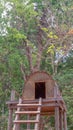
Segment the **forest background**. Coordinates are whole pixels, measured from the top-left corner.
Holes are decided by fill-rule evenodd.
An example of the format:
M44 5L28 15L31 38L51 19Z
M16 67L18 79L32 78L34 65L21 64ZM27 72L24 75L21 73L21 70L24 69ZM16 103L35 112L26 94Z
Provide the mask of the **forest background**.
M62 92L63 97L66 103L67 108L67 112L68 130L73 130L73 0L20 0L0 0L0 129L3 130L7 130L8 113L8 109L6 103L6 101L10 99L10 93L12 89L16 90L21 96L24 85L24 84L27 77L30 73L39 70L43 70L47 72L52 75L59 85L59 87ZM52 123L51 126L52 128Z

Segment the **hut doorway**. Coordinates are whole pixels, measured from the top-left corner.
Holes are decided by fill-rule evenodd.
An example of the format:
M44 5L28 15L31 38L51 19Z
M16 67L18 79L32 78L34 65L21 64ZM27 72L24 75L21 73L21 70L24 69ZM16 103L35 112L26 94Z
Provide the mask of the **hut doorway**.
M41 97L42 98L46 98L45 95L45 82L38 82L36 83L35 84L35 99L37 99Z

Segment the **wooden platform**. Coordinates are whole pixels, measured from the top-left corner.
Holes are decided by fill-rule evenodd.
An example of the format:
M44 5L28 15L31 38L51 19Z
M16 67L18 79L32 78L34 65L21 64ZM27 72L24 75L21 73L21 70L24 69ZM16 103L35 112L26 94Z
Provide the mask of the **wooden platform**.
M41 114L44 115L42 114L46 115L49 114L53 114L55 111L55 107L58 107L63 110L63 108L66 112L66 107L64 101L62 97L58 97L60 98L54 98L42 99L42 105ZM37 102L38 104L38 99L34 100L29 100L31 101L27 100L23 100L23 103L22 104L18 104L18 101L7 101L6 103L10 109L17 109L17 106L24 108L22 109L27 109L27 107L29 111L29 109L34 111L38 105Z
M31 123L32 123L36 124L35 127L36 125L35 129L37 126L37 123L41 122L36 119L34 120L22 120L22 119L16 120L17 119L18 119L19 116L20 118L20 115L26 115L35 116L40 114L42 116L47 115L45 116L50 116L54 115L55 119L55 130L62 130L62 129L67 130L67 126L66 113L67 109L66 111L66 107L63 99L62 96L60 96L56 98L54 97L55 98L42 99L42 104L39 103L39 99L31 100L22 100L21 98L22 102L20 104L19 101L7 101L6 104L8 105L9 109L9 121L8 130L11 130L12 118L13 109L14 110L16 110L15 114L17 118L15 120L14 121L15 126L13 130L17 130L16 129L17 124L22 124L26 123L28 127L29 125L27 124ZM39 108L40 106L41 110L42 111L37 110L37 108ZM59 128L60 125L60 129ZM36 130L38 130L37 128Z

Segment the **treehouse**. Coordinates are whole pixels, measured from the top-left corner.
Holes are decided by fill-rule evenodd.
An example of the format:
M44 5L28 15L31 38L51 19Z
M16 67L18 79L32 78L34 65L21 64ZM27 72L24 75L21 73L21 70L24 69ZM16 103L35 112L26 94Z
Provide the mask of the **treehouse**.
M8 126L8 130L11 130L12 128L12 120L13 110L16 110L15 115L16 115L15 118L13 128L13 130L18 130L22 129L20 127L21 124L27 124L27 130L31 130L30 124L33 123L34 125L34 130L44 130L43 124L40 124L44 121L41 121L41 117L45 115L48 116L52 116L53 114L55 121L55 127L54 125L55 130L67 130L67 125L66 112L66 108L65 103L63 99L58 86L51 76L47 73L42 71L43 72L38 71L36 72L35 72L28 77L25 83L25 85L22 91L22 97L18 99L20 100L18 101L14 100L14 90L11 95L11 100L7 102L9 109L9 115ZM21 118L21 115L27 115L27 120ZM31 115L35 116L35 120L32 120Z
M46 99L56 96L53 94L55 94L54 90L55 92L55 85L56 87L55 82L50 75L45 72L36 72L32 74L31 74L27 80L24 87L22 95L22 99L25 100L33 100L41 98L40 97L44 99Z

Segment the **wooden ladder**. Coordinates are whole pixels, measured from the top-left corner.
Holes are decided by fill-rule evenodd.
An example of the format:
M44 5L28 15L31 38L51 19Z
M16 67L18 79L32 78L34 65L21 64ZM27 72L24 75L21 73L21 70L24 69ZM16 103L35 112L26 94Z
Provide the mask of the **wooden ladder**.
M29 104L29 103L26 104L22 103L22 99L19 99L19 103L17 105L17 111L15 112L16 116L14 122L13 130L20 130L20 124L27 124L27 128L25 129L30 130L31 130L30 125L30 124L34 124L34 130L40 130L39 126L40 122L41 107L42 105L42 99L41 98L37 101L39 102L34 104L34 103ZM24 119L20 119L20 115L27 115L27 119L26 120ZM31 114L34 118L35 116L35 119L30 119ZM34 109L36 110L33 110Z

